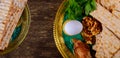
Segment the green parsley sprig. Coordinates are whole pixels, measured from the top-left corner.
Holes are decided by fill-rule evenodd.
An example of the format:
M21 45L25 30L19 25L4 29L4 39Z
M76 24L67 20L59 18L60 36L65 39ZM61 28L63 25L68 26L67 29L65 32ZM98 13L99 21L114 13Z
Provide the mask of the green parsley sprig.
M67 13L68 19L74 20L72 19L77 19L82 16L88 16L90 12L91 12L96 9L96 1L94 0L68 0L68 2L66 2L67 8L66 6L65 12Z

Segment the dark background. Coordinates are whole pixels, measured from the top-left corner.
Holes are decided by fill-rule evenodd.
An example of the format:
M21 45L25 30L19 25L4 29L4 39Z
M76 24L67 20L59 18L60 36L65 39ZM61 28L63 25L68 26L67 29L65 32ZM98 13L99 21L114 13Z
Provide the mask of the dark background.
M26 38L20 46L15 50L10 53L6 54L7 55L0 56L0 58L62 58L62 57L56 47L53 36L53 24L57 10L59 6L63 0L29 0L28 2L29 8L30 6L31 16L31 25L29 31L29 32Z

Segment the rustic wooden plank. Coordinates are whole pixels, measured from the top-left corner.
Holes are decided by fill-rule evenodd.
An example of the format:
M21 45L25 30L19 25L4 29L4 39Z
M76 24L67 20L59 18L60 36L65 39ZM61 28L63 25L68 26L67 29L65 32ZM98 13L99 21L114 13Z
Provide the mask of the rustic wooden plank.
M56 12L59 6L63 0L29 0L28 4L29 4L32 17L31 20L32 18L31 27L30 25L29 35L28 33L27 37L21 45L14 51L10 53L3 56L0 56L0 58L62 58L62 57L56 47L54 42L53 35L53 23Z

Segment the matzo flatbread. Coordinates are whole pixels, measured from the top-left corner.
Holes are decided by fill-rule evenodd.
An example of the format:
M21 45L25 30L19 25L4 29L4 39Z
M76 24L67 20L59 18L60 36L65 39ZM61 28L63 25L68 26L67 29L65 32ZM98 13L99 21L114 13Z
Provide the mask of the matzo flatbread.
M105 8L114 15L118 18L120 19L120 0L98 0L97 2L103 7Z
M90 15L97 19L99 21L113 32L119 37L120 40L120 26L119 28L120 23L120 19L115 16L110 12L99 4L97 2L97 9L94 11L90 13Z
M93 47L94 50L96 50L96 56L95 54L96 58L113 58L113 56L116 57L118 56L116 52L120 49L120 40L108 29L104 26L101 27L103 27L103 31L98 35L96 37L96 43ZM117 56L114 56L115 55Z
M27 4L27 0L0 0L0 50L3 50L7 47L10 40L13 32L18 22L23 11L26 4Z

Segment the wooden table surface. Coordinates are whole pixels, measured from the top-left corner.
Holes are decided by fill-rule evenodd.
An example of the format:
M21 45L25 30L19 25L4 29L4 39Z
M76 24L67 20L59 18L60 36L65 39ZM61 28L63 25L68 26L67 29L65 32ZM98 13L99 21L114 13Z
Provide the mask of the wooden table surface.
M26 38L22 44L15 50L5 55L1 56L0 57L1 58L62 58L62 57L57 48L56 47L53 36L53 24L55 16L56 13L59 6L63 0L29 0L28 4L29 4L30 9L31 13L31 24L29 32Z

